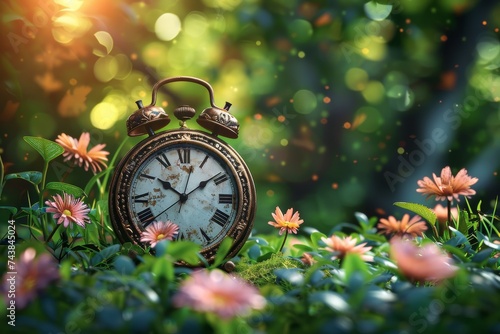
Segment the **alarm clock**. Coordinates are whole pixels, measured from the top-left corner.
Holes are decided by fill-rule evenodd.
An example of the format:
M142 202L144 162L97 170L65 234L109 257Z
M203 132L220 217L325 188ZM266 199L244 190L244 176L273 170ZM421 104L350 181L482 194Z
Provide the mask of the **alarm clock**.
M151 104L145 107L141 100L135 102L139 109L130 115L126 123L128 135L133 137L147 135L147 137L134 146L118 163L111 180L109 192L110 218L117 238L123 243L129 242L146 247L141 241L141 234L148 226L158 221L175 223L179 228L175 240L186 240L194 242L201 246L200 254L211 264L223 240L230 237L233 243L225 259L234 258L251 233L256 206L255 184L248 167L237 151L219 137L238 138L239 122L229 111L231 104L227 102L223 108L215 106L213 89L208 82L195 77L181 76L161 80L153 86ZM171 130L159 131L170 123L169 115L161 108L155 105L159 88L166 84L184 81L204 86L209 94L211 107L202 111L196 119L197 123L207 131L196 130L188 128L187 124L196 114L196 110L188 105L181 105L173 110L173 114L179 121L179 127Z

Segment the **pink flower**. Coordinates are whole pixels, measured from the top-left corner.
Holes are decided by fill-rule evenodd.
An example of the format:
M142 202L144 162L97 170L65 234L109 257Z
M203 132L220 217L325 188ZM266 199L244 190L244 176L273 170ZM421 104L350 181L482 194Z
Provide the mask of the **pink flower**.
M170 221L165 222L157 221L147 227L141 234L141 242L151 243L150 244L151 247L155 247L158 242L164 239L168 240L172 240L177 234L179 229L178 225L175 224Z
M364 261L373 261L373 256L368 255L364 254L369 251L373 247L363 247L367 244L365 242L356 246L357 240L349 236L341 238L333 234L330 238L321 238L321 240L328 246L324 249L334 253L333 259L339 258L340 259L344 258L348 253L354 253L359 254Z
M48 254L42 254L36 257L36 252L34 248L29 248L24 251L16 262L15 267L12 271L17 272L17 274L13 275L7 273L3 276L2 283L2 289L6 303L10 303L10 300L15 300L16 308L23 309L36 297L38 293L44 289L53 281L59 279L59 274L56 262L52 256ZM14 289L12 283L15 287L15 299L9 298L9 291Z
M63 133L64 134L59 135L55 141L63 147L65 151L63 154L64 161L71 160L80 167L84 166L86 172L90 166L94 173L102 170L101 165L105 168L107 167L106 163L109 152L101 150L107 145L103 144L98 144L88 151L87 150L90 140L90 134L87 132L83 132L78 140Z
M88 216L90 210L85 203L84 203L79 199L75 199L73 196L63 192L63 198L58 193L53 197L53 201L46 200L45 204L49 206L46 211L50 213L54 213L53 217L57 220L57 224L62 224L66 227L70 226L72 229L72 224L73 222L82 227L85 228L85 223L90 223Z
M240 278L231 276L219 270L200 270L193 273L191 277L183 281L177 293L173 298L173 304L177 307L187 307L199 312L213 313L224 319L229 319L238 316L244 316L250 313L252 309L263 309L267 301L260 294L256 288Z
M291 232L297 234L298 229L303 220L299 219L299 211L293 213L293 208L288 209L284 216L282 212L279 207L276 207L275 212L271 214L276 221L269 221L268 224L275 227L275 228L280 229L279 235L282 235L284 231Z
M458 172L456 176L452 175L450 167L448 166L441 170L441 177L437 177L433 172L433 180L425 176L422 180L418 180L417 183L419 187L416 191L423 194L427 194L427 198L434 195L436 200L444 200L446 199L451 202L454 198L459 202L459 195L463 195L469 197L475 194L475 190L469 188L479 180L476 178L472 178L467 175L467 170L463 168Z
M400 238L393 238L390 243L391 245L391 256L397 264L402 274L413 281L422 282L428 281L433 282L438 282L450 277L454 276L458 268L452 264L452 259L446 254L442 252L440 248L433 243L428 243L421 247L417 247L413 241L409 240L404 240Z
M381 217L379 224L376 226L380 229L379 233L383 234L392 235L397 235L401 236L406 235L410 235L414 237L418 236L422 236L427 229L426 223L422 221L420 216L414 216L411 220L409 214L404 214L400 222L394 216L390 216L386 219Z

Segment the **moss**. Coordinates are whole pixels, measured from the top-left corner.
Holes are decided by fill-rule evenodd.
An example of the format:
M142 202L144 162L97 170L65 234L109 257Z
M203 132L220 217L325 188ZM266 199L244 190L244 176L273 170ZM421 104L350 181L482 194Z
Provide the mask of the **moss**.
M247 258L243 258L238 263L235 269L239 276L257 286L263 286L269 284L276 284L276 276L273 272L277 269L304 268L304 265L299 260L284 256L281 252L276 254L272 254L269 259L259 262L255 262Z

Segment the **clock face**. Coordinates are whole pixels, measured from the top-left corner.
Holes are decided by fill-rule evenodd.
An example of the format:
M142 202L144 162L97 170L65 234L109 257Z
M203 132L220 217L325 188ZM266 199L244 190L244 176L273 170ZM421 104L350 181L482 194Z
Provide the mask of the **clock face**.
M200 253L209 262L213 262L220 243L226 238L231 238L233 242L228 254L228 258L235 256L250 234L256 207L255 187L250 173L244 161L235 150L218 138L200 131L184 129L166 131L144 139L125 155L115 169L110 186L110 216L117 238L123 243L131 242L146 247L141 241L141 233L149 226L157 221L171 221L180 227L176 240L188 240L202 245Z
M177 239L193 241L205 247L218 243L224 238L235 221L238 204L238 191L235 177L229 167L214 153L197 145L189 144L179 144L166 147L151 154L134 173L130 187L129 204L134 222L142 229L157 221L171 221L179 226Z

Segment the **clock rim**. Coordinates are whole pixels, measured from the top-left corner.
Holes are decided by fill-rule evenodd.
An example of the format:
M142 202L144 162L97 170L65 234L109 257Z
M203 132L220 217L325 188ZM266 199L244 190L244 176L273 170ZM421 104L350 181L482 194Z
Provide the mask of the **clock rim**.
M253 227L256 209L256 194L255 185L250 170L241 156L234 148L216 136L197 130L182 128L174 130L164 131L144 139L138 143L122 157L114 170L109 189L109 202L111 206L109 213L114 232L122 244L129 242L146 248L145 244L140 241L140 233L130 214L129 196L125 192L130 191L133 178L139 168L159 149L181 144L187 144L204 149L216 156L221 162L227 166L233 175L238 195L237 212L231 226L220 241L208 247L202 247L200 253L210 265L215 260L215 256L220 245L228 237L233 237L233 243L226 257L226 260L232 258L237 255L250 235ZM126 207L125 213L122 212L119 197L126 196L121 201ZM135 160L137 165L131 167L126 165ZM179 261L178 265L187 266L193 266ZM146 147L156 144L149 152ZM128 179L123 176L130 175ZM155 253L153 248L150 253ZM218 143L219 148L215 147Z

